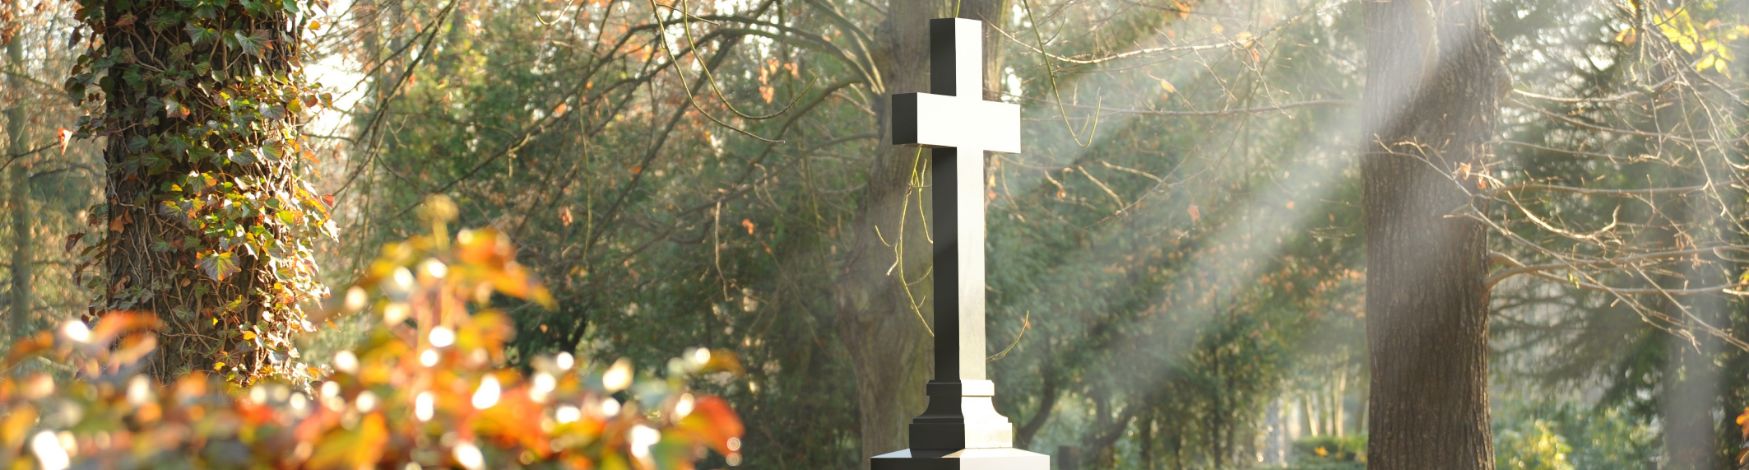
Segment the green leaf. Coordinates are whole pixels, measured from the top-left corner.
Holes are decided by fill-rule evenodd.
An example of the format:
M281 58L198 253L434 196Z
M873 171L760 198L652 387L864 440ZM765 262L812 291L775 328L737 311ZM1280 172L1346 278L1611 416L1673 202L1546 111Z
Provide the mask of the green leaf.
M246 36L242 31L237 31L233 32L238 46L247 54L257 57L261 57L269 43L268 33L264 30L258 29Z
M257 161L255 154L258 150L251 149L250 151L241 152L237 152L233 149L227 149L226 154L227 160L240 165L247 165L255 163Z
M217 38L217 31L210 28L206 28L190 22L184 29L190 37L193 44L200 45L211 41Z
M215 252L201 257L198 263L205 274L216 281L223 281L228 277L240 271L232 253L228 252Z

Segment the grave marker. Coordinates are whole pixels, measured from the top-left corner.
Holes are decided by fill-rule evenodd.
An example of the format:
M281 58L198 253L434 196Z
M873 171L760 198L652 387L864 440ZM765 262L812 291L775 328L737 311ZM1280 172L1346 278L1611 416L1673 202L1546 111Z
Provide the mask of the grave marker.
M984 151L1015 153L1020 152L1020 108L1014 104L983 100L983 23L970 19L947 18L930 20L931 93L906 93L892 96L893 144L930 147L933 194L931 222L933 240L935 378L927 384L928 408L910 424L910 448L873 457L873 470L930 469L965 469L1048 470L1049 456L1012 448L1013 424L993 408L994 385L986 375Z

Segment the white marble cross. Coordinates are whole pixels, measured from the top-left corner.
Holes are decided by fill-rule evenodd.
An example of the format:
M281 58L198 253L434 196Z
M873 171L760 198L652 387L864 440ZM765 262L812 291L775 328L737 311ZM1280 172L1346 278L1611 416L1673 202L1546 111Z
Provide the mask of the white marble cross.
M927 458L967 458L966 450L978 450L982 458L997 458L999 468L1033 468L1042 456L1011 449L1013 425L993 408L994 385L986 375L985 296L985 151L1016 153L1020 151L1020 106L983 100L983 25L975 20L951 18L930 21L931 93L896 94L892 99L893 144L930 147L933 196L931 223L934 245L934 314L935 378L928 384L929 408L910 424L910 449L875 458L875 468L911 468L905 461Z
M934 209L931 222L934 245L936 379L985 379L985 244L984 151L1019 153L1020 109L1014 104L983 100L982 23L974 20L950 18L931 21L931 93L906 93L893 96L893 140L896 145L916 144L930 147Z

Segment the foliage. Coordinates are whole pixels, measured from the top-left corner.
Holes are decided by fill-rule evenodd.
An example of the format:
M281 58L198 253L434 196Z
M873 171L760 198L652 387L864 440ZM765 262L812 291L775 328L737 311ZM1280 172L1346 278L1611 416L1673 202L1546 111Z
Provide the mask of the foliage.
M1499 407L1494 415L1496 462L1498 468L1635 468L1652 465L1657 454L1658 437L1652 424L1617 406L1606 404L1587 406L1553 399L1543 390L1524 392L1542 395L1537 397L1514 398L1507 392L1507 405Z
M1568 456L1573 450L1564 438L1552 429L1551 423L1541 419L1531 419L1496 435L1495 458L1497 468L1519 470L1570 470L1576 468L1569 460Z
M1293 444L1295 468L1326 468L1330 469L1349 468L1365 468L1367 435L1346 435L1342 436L1320 435L1296 440Z
M323 266L359 265L382 241L421 228L400 214L419 204L428 188L452 187L460 221L496 226L524 246L521 259L561 299L556 309L508 308L518 330L506 353L511 363L526 364L532 351L567 350L626 358L641 368L663 368L674 343L732 349L750 366L741 380L693 384L731 400L746 419L778 432L749 434L747 465L758 468L846 468L856 465L854 375L841 354L827 300L838 285L833 260L844 207L854 204L860 162L833 155L873 140L854 124L868 120L839 93L825 93L836 64L816 61L798 77L785 70L769 77L779 102L817 103L812 112L746 124L763 135L793 139L783 146L757 141L699 120L683 86L695 86L696 105L716 115L724 112L692 69L682 84L657 43L648 6L644 0L560 3L527 0L489 3L463 0L446 10L447 2L365 1L344 21L361 25L357 30L333 28L334 42L359 45L341 52L366 64L381 64L353 118L359 144L350 154L371 159L358 168L351 213L336 212L347 229L340 256ZM680 64L709 63L737 106L760 102L750 80L729 80L797 49L784 41L752 49L739 36L708 33L710 22L693 22L694 38L707 52L691 49L670 18L669 36ZM699 14L773 19L776 1L737 6L692 1ZM801 141L847 136L843 147L809 153Z
M148 310L160 313L170 334L153 370L161 378L190 363L212 368L228 380L247 384L263 378L279 378L301 386L309 380L294 343L296 335L313 329L300 305L327 293L317 278L313 241L336 234L327 202L301 179L302 167L316 159L299 127L305 113L332 103L329 95L305 84L302 74L302 30L312 11L326 6L326 0L246 1L194 0L148 0L136 2L79 1L75 14L83 26L72 37L76 44L86 32L90 38L65 82L65 91L89 113L78 122L79 136L106 138L106 203L92 211L93 226L106 235L85 250L88 264L99 262L104 275L86 278L87 286L104 298L93 310Z
M1679 6L1660 13L1655 23L1659 32L1679 47L1684 52L1696 58L1693 67L1697 72L1704 72L1710 69L1727 76L1731 74L1729 64L1736 58L1728 44L1749 35L1749 25L1740 25L1725 24L1716 19L1702 23L1694 20L1687 7ZM1624 30L1623 41L1632 36L1625 35L1632 30Z
M512 257L513 249L499 232L463 229L451 241L444 230L391 245L331 313L367 312L377 320L360 349L337 353L331 365L309 373L321 379L312 394L285 382L261 381L244 387L197 371L160 386L141 374L139 359L151 353L163 323L153 315L111 311L90 325L74 320L20 345L5 362L10 374L0 385L0 459L59 470L71 464L135 468L177 466L315 468L397 468L411 464L468 468L557 467L574 468L691 468L695 460L713 451L732 464L738 460L742 424L724 399L687 392L682 382L688 377L740 369L726 352L696 349L671 362L665 378L638 373L623 359L606 368L585 366L569 353L532 358L529 373L506 367L503 350L514 329L506 316L489 305L495 293L551 305L552 299ZM27 365L41 362L62 370L30 372Z

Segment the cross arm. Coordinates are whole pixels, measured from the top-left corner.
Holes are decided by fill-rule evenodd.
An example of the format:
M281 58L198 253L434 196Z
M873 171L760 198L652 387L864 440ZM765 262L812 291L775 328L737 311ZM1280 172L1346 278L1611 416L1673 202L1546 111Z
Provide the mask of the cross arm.
M973 148L1006 153L1020 153L1020 108L1015 104L925 93L905 93L892 96L893 140L894 145L922 145L936 147L954 147Z

